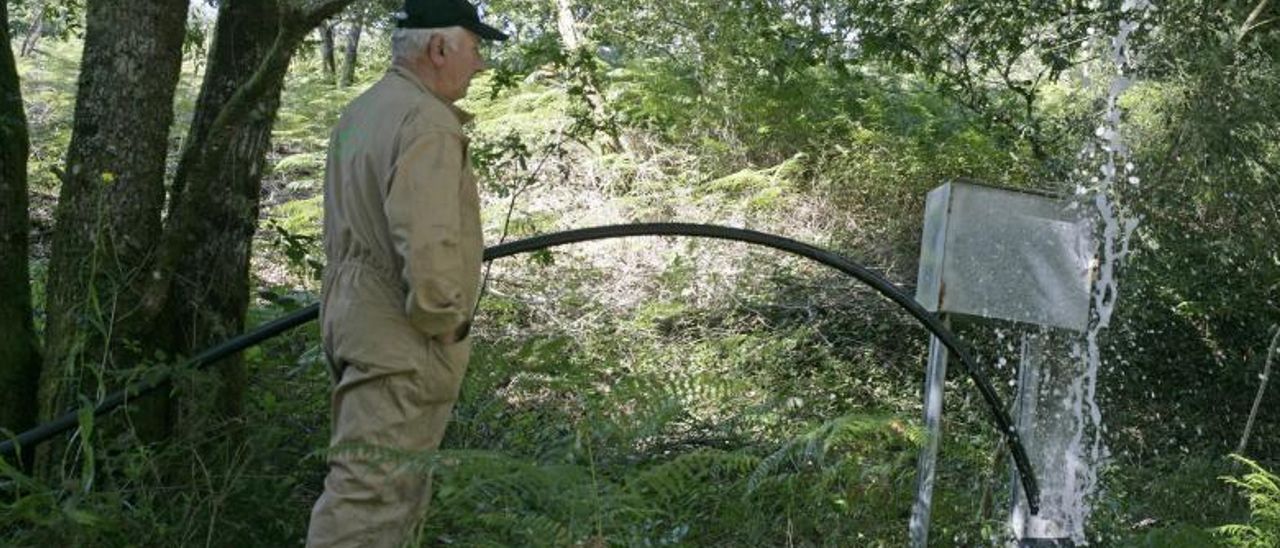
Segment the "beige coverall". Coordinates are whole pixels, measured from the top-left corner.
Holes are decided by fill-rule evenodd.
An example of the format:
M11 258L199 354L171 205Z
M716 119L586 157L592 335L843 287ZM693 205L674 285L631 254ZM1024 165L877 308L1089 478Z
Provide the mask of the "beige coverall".
M434 337L460 332L469 322L478 291L483 249L478 194L462 127L471 116L434 96L410 71L396 67L347 107L331 137L325 181L324 234L327 262L322 290L322 337L337 383L332 394L333 424L331 447L343 444L370 444L420 452L439 447L469 359L470 340L445 345ZM358 452L339 452L330 458L324 492L312 509L308 547L397 547L423 512L431 494L427 475L373 462Z

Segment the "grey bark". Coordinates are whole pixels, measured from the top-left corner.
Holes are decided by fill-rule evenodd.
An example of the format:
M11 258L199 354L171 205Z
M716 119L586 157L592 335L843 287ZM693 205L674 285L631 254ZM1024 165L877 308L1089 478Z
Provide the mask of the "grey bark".
M170 213L163 246L165 283L152 288L154 302L159 303L155 316L152 341L167 355L189 355L241 331L248 302L248 262L257 219L261 174L283 82L282 72L271 90L255 104L246 117L212 135L220 113L257 70L270 53L280 27L280 11L275 0L226 0L220 4L206 72L172 186ZM237 356L218 366L223 380L213 401L214 419L238 416L244 380L242 362ZM192 416L171 401L156 402L150 413L165 417L170 428L182 427Z
M358 50L363 28L363 20L359 17L355 17L349 24L349 26L346 38L343 71L340 81L340 87L346 87L351 85L354 80L356 67L358 60Z
M556 11L557 15L557 28L561 37L565 49L571 51L576 49L581 45L582 41L576 18L573 12L572 0L555 0Z
M335 50L334 31L333 24L327 22L321 24L318 28L318 32L320 37L322 62L326 76L329 78L331 83L336 76L336 67Z
M20 57L27 57L32 54L43 31L45 10L44 9L44 3L39 3L33 9L33 19L29 27L28 33L23 42L20 52Z
M35 425L38 408L37 392L40 363L37 340L32 321L32 306L28 267L29 255L29 231L26 168L29 151L28 130L14 57L9 44L7 2L0 2L0 259L0 381L0 431L19 432ZM29 454L22 464L30 465Z
M1236 34L1236 43L1239 44L1252 29L1261 24L1256 22L1261 14L1264 12L1270 0L1261 0L1250 13Z
M1260 376L1260 384L1257 392L1240 441L1235 451L1237 455L1242 455L1246 447L1267 386L1274 358L1280 345L1280 325L1275 325L1273 329L1274 333L1266 355L1264 368Z
M80 394L93 398L104 390L94 372L138 364L142 357L136 343L147 338L145 306L142 297L153 274L153 260L160 234L166 157L174 94L179 75L187 9L186 0L89 0L86 11L86 27L72 132L57 210L47 290L47 322L45 364L41 381L41 413L48 418L77 403ZM138 424L144 433L153 425Z
M272 0L227 0L222 4L205 80L173 185L175 189L161 253L160 281L152 288L152 301L160 304L153 322L152 339L169 354L191 354L243 330L249 295L249 264L258 217L263 168L289 62L308 32L353 0L328 0L307 11L295 11ZM224 419L239 415L246 378L242 361L236 357L218 365L222 380L214 407ZM165 410L179 426L192 417L170 404Z

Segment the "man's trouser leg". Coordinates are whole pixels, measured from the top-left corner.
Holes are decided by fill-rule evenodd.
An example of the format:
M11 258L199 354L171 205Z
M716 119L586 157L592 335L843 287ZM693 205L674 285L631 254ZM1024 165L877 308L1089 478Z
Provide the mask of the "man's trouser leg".
M330 447L353 443L381 446L415 452L437 449L444 434L465 366L445 364L442 355L434 355L428 370L390 371L347 361L333 393L333 432ZM307 547L398 547L422 513L430 497L430 477L426 472L391 463L380 463L365 452L340 450L330 457L324 492L313 508L307 542Z

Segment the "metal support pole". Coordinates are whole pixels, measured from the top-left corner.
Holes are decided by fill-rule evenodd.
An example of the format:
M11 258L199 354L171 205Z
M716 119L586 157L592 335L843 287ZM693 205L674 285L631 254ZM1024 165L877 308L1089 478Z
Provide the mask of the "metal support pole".
M1039 415L1040 391L1042 387L1041 370L1042 363L1038 356L1030 333L1021 333L1020 357L1017 375L1017 392L1014 398L1014 415L1015 427L1025 440L1028 435L1037 442L1042 441L1036 436L1035 419ZM1027 515L1025 506L1022 502L1015 483L1010 483L1012 507L1011 505L1010 524L1015 538L1020 540L1029 536L1029 522L1035 517ZM1011 469L1011 476L1016 473ZM1042 455L1036 453L1037 459Z
M925 441L918 458L916 495L909 524L910 536L910 547L915 548L925 548L928 544L928 533L939 443L941 435L942 404L948 352L942 342L935 337L931 337L927 370L923 391L924 418L926 434ZM949 327L949 319L945 316L941 316L942 322Z
M1016 471L1011 468L1011 499L1010 524L1018 548L1056 547L1072 547L1071 532L1076 527L1082 535L1083 523L1071 515L1070 500L1074 496L1076 471L1081 464L1071 447L1071 439L1083 436L1081 418L1073 413L1073 386L1081 376L1080 362L1071 358L1068 346L1062 335L1042 327L1038 332L1028 329L1022 331L1017 393L1014 402L1015 427L1027 446L1028 456L1041 473L1040 479L1043 490L1042 509L1037 515L1031 513L1021 492L1017 487Z

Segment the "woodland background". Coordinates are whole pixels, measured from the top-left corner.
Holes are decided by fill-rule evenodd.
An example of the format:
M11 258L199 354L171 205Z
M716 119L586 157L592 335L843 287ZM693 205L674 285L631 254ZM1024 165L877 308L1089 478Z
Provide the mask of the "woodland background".
M1072 194L1089 180L1080 148L1096 136L1107 90L1108 41L1126 20L1143 22L1129 37L1141 68L1120 104L1136 180L1114 190L1126 214L1141 219L1120 280L1120 310L1106 334L1101 396L1109 455L1089 534L1103 546L1274 546L1280 543L1280 481L1266 471L1280 460L1280 396L1265 393L1246 444L1240 441L1266 370L1280 308L1280 7L1268 0L1162 0L1140 17L1133 0L958 1L768 0L492 0L482 8L514 37L485 51L494 68L477 79L464 106L477 114L471 149L484 186L486 231L490 243L567 228L642 221L712 222L778 233L838 251L910 289L915 281L924 195L946 181L965 180ZM329 382L313 324L202 372L178 368L182 357L316 300L321 263L319 205L327 136L343 105L380 77L387 64L390 3L374 0L5 0L0 6L0 242L0 428L14 433L162 370L177 375L172 387L17 459L0 462L0 544L297 546L324 474ZM416 544L599 546L903 546L914 483L926 334L885 300L827 270L769 252L726 243L650 238L582 245L494 263L476 329L477 351L442 453L388 456L436 475L434 500ZM936 545L986 545L1004 539L1010 465L969 381L951 376L931 538ZM1018 325L957 326L1009 402Z

